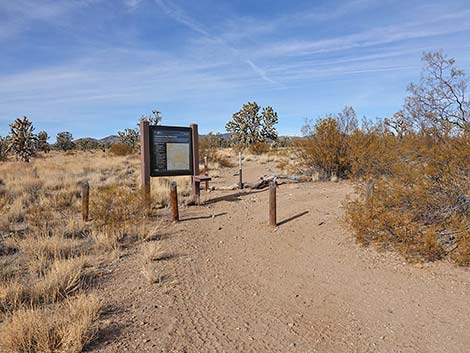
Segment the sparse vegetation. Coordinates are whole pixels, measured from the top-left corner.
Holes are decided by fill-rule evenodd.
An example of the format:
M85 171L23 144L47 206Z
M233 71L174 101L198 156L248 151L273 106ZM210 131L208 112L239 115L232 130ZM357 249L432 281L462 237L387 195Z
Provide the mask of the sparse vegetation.
M93 288L102 267L106 265L107 260L126 250L124 245L152 239L156 233L156 227L150 218L143 219L139 188L138 157L121 157L97 151L90 160L88 153L77 152L73 155L55 151L24 165L11 160L0 164L0 206L2 213L0 220L0 350L7 352L79 352L96 334L100 304L96 296L87 294ZM86 178L92 186L90 212L92 221L85 225L80 222L80 184ZM154 179L152 199L155 204L168 204L168 179ZM187 177L177 178L181 200L188 196L191 185ZM166 254L155 251L151 257L156 261Z

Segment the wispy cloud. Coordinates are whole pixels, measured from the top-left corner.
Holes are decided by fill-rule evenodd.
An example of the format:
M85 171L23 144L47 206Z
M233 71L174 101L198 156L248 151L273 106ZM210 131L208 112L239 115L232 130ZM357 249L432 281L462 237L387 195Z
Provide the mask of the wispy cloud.
M178 22L205 37L214 43L223 47L229 50L238 58L249 66L253 71L256 74L263 80L273 84L277 82L269 78L265 70L258 66L248 57L242 54L240 50L234 46L230 44L223 38L214 34L210 33L208 29L190 16L174 3L171 3L165 0L155 0L158 6L169 16Z
M470 7L462 0L450 0L450 5L431 0L408 4L413 8L405 11L392 0L334 0L320 4L304 0L290 4L280 2L260 13L256 4L233 2L211 3L214 14L204 11L205 2L198 4L202 14L197 16L183 0L122 0L109 2L100 0L44 0L39 3L34 0L0 1L0 121L5 122L24 114L30 115L34 122L53 122L50 126L69 124L73 127L96 128L90 121L107 121L104 129L116 129L117 116L126 127L147 107L162 107L170 115L189 116L204 116L201 122L211 122L209 129L223 129L220 116L228 117L245 101L255 99L260 103L272 105L290 119L315 113L312 109L329 112L339 105L358 103L358 110L373 107L385 114L390 110L399 109L408 82L419 74L421 51L443 48L460 61L470 63L470 46L466 37L470 32ZM389 5L394 12L388 15ZM382 18L373 18L381 12ZM86 124L80 119L90 119Z
M45 0L40 2L33 0L16 0L14 1L0 1L0 14L4 14L0 25L0 40L4 40L11 39L24 31L28 30L33 22L48 23L56 21L61 21L63 16L71 12L75 9L91 5L100 0L83 0L79 1L59 0Z
M465 11L458 14L453 14L443 15L437 19L431 20L418 21L411 23L399 23L392 25L369 29L365 31L326 39L316 40L300 40L294 39L276 43L269 44L257 53L261 54L274 56L279 55L291 55L298 56L348 50L358 48L362 48L393 43L401 41L426 38L467 31L470 31L470 22L467 21L470 11Z
M124 5L128 8L132 10L136 9L143 1L144 0L122 0L124 1Z

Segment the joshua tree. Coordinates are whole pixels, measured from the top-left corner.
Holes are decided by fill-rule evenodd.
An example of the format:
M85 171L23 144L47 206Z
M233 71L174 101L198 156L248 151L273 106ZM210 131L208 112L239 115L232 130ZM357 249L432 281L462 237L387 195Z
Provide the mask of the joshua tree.
M127 128L122 131L118 132L118 136L120 141L120 143L127 145L130 149L134 150L137 145L139 141L139 133L137 129L131 129Z
M57 134L56 141L56 146L64 151L67 151L72 149L76 146L74 146L73 137L71 133L69 132L61 132Z
M34 128L31 121L25 116L21 119L16 119L14 123L10 124L10 133L11 137L9 141L8 150L13 152L18 158L25 162L29 162L31 157L34 153L34 150L37 139L33 132Z
M48 142L49 138L49 136L47 132L45 131L40 131L37 135L37 139L35 148L36 148L37 151L39 151L47 153L50 151L50 146Z
M157 110L153 110L150 116L143 115L141 116L140 121L148 121L150 125L156 125L160 124L163 117L162 116L161 112Z
M0 161L3 161L7 159L8 148L9 140L8 136L6 137L4 137L0 136Z
M268 106L262 109L260 114L261 107L255 102L249 102L244 104L241 110L233 115L232 120L226 124L226 128L227 132L231 133L231 139L233 143L247 147L251 144L256 143L263 143L269 141L277 141L278 135L275 126L278 122L278 114L274 111L272 107Z
M74 142L77 148L83 151L88 151L95 150L101 147L98 141L92 138L82 138Z

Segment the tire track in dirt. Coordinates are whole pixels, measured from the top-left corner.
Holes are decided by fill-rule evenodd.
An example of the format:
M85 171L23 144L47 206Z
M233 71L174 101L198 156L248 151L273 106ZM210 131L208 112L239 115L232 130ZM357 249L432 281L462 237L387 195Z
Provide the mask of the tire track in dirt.
M127 308L126 313L117 315L115 320L127 322L116 340L96 351L109 353L129 350L135 352L336 352L428 353L467 352L470 345L470 311L465 303L470 293L470 277L469 272L440 263L420 269L395 255L357 247L351 235L340 226L342 200L353 189L348 183L318 183L281 186L278 192L278 219L283 220L308 211L307 215L284 223L275 231L267 226L267 194L262 192L248 193L217 192L207 197L215 201L200 207L185 208L180 211L183 221L178 224L169 224L161 231L170 234L165 243L177 256L154 264L157 270L169 275L173 281L150 286L134 273L139 272L142 261L135 259L139 252L119 262L107 292L117 305ZM167 211L162 211L161 217L168 217Z
M212 256L221 252L216 249L217 240L209 236L213 229L205 229L205 232L189 232L178 237L178 247L197 248L197 258L191 258L190 267L179 261L172 270L182 283L183 294L178 296L176 306L182 306L186 308L184 312L180 311L178 315L187 316L181 320L187 327L184 332L197 332L197 336L204 334L203 347L198 346L193 348L206 351L220 351L267 352L286 351L286 346L291 351L315 351L315 346L324 347L338 346L338 348L350 348L346 342L353 341L353 337L345 335L338 340L338 332L347 333L346 327L332 322L325 322L321 319L311 320L302 314L304 307L299 305L292 305L292 302L280 304L264 295L259 295L260 288L249 281L258 280L256 271L245 275L243 279L235 274L224 258L231 258L232 263L238 259L232 259L233 253L223 254L221 258ZM166 346L167 351L179 350L176 338ZM355 337L356 345L359 341L362 346L361 352L366 352L368 344ZM201 224L192 229L204 229ZM207 331L213 332L208 340ZM235 225L226 224L228 228Z

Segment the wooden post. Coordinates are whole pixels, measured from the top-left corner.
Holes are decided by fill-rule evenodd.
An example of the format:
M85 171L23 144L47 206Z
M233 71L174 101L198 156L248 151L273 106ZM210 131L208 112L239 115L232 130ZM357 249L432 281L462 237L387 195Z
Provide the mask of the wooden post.
M141 154L141 187L143 195L145 208L149 211L150 209L150 195L151 191L150 176L150 143L149 122L144 120L140 122L140 132Z
M242 189L243 189L243 183L242 166L242 153L240 150L239 155L239 188Z
M276 200L276 184L275 180L270 182L269 191L269 222L270 226L277 226L277 221Z
M87 222L89 217L89 185L88 181L86 181L82 183L81 187L82 207L82 218L83 222Z
M367 182L366 187L366 201L369 201L371 197L372 197L374 192L375 184L374 180L371 179Z
M208 160L208 156L206 155L204 158L204 168L205 176L208 176L209 174ZM205 191L207 192L209 188L209 181L205 181Z
M174 180L170 185L170 197L172 212L172 220L175 222L179 222L179 214L178 205L177 188L177 184Z
M192 183L193 193L193 197L199 206L200 202L200 182L195 180L194 176L199 176L199 159L198 128L198 124L191 124L190 126L192 130L192 134L193 152L192 150L193 158L193 178Z

